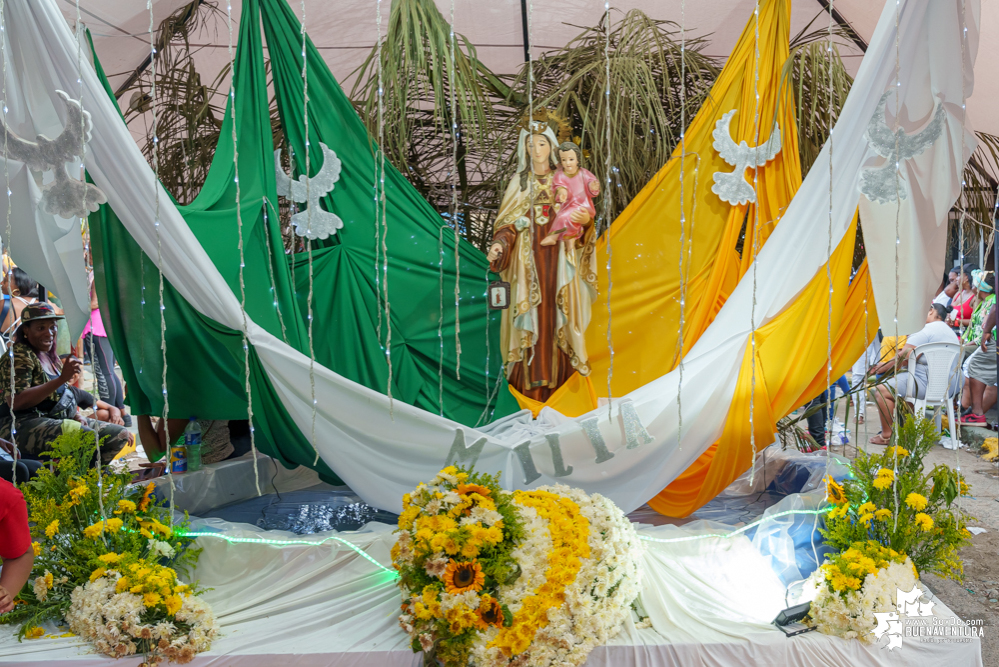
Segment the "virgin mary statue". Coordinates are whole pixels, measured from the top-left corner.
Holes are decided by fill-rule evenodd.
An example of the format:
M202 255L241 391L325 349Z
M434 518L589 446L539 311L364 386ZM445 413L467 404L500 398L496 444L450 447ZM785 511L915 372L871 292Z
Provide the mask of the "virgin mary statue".
M542 108L522 124L517 148L518 170L506 189L494 226L494 237L488 255L492 269L511 285L510 305L502 319L501 342L509 384L526 397L543 402L575 372L585 376L590 373L584 335L591 316L591 305L597 294L594 221L586 210L574 211L572 220L584 230L576 242L559 241L549 246L540 243L547 237L560 205L554 183L559 160L559 140L568 139L569 125Z

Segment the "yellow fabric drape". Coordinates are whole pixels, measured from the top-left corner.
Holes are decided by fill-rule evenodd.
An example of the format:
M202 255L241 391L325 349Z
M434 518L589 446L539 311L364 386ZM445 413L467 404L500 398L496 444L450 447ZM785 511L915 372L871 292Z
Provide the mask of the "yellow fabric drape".
M657 512L676 517L687 516L717 495L752 464L752 450L750 444L750 396L753 392L753 426L757 448L765 447L773 441L776 422L821 392L827 384L828 338L825 334L830 308L829 279L824 265L790 306L756 332L756 371L755 392L752 385L752 349L748 342L736 389L721 438L683 473L649 503ZM850 277L857 217L831 257L830 265L832 282L832 370L828 377L834 380L843 374L865 351L867 342L876 336L878 324L866 259L851 282Z
M516 395L520 404L536 413L546 404L568 416L578 416L596 407L595 397L607 395L612 354L607 341L608 318L612 321L613 369L610 386L613 397L624 395L671 371L678 363L681 296L685 299L683 349L688 351L712 321L765 240L802 181L792 94L780 88L781 68L787 58L791 4L789 0L771 0L761 3L759 20L760 56L756 81L756 21L751 17L705 103L687 128L683 172L684 222L680 220L681 145L676 147L671 158L598 241L599 293L586 336L592 375L572 381L543 404ZM783 146L777 157L758 170L756 188L759 204L758 217L754 205L729 205L711 190L713 173L734 170L713 147L713 132L720 117L735 108L730 127L732 140L761 146L768 142L776 118ZM747 218L743 257L735 249ZM753 169L745 170L746 182L753 184ZM611 313L609 318L606 295L610 294ZM604 269L611 262L610 276ZM756 92L760 95L757 114Z

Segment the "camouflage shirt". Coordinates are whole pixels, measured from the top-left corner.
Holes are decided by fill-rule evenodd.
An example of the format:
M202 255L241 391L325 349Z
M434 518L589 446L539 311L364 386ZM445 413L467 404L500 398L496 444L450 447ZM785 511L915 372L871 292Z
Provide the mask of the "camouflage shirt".
M47 383L49 380L35 351L28 345L24 343L14 343L12 348L13 354L14 393L15 395L29 388ZM10 404L11 396L11 384L10 357L4 355L0 360L0 397L4 403ZM49 397L53 401L59 401L59 391L54 391Z

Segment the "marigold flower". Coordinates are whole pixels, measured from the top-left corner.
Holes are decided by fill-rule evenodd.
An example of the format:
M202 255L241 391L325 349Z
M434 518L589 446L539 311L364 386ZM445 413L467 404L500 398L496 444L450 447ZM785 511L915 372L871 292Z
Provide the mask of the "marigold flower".
M26 630L24 635L26 639L36 639L42 637L45 633L44 629L38 626L34 626Z
M158 593L153 592L151 593L147 593L143 595L143 603L145 607L150 608L155 606L161 602L163 597Z
M164 602L168 614L172 616L176 614L180 609L182 605L182 598L177 594L167 596L164 600Z
M874 518L874 514L870 513L866 513L859 517L858 521L868 526L873 518Z
M924 510L928 503L927 498L917 493L908 493L905 499L905 502L907 506L918 511Z
M53 538L55 534L59 533L59 520L53 520L45 529L45 533L48 538Z
M32 542L32 547L33 553L35 557L40 556L42 552L42 546L37 542Z
M871 502L864 502L858 509L858 513L862 514L871 513L875 512L876 506Z
M883 508L876 510L875 514L875 518L879 521L886 521L892 517L892 512L888 509Z
M934 522L930 516L921 512L916 514L915 519L914 518L916 524L922 531L926 532L932 529Z
M447 594L459 594L469 591L480 591L485 584L485 576L479 563L475 560L468 562L458 562L451 559L443 578Z
M873 486L877 489L881 490L885 490L891 486L893 481L893 477L883 476L878 475L873 482Z

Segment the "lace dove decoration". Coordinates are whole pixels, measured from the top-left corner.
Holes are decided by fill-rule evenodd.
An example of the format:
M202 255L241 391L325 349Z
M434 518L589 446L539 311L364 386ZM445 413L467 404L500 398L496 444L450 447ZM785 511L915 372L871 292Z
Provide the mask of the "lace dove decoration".
M885 116L887 99L894 91L889 90L883 94L868 124L865 138L872 149L880 156L887 159L881 167L870 167L862 170L858 189L873 202L884 204L907 198L901 173L896 184L896 168L901 161L913 158L921 154L938 139L941 134L946 116L946 112L939 100L935 101L935 110L931 119L923 130L913 135L907 135L900 127L893 133L886 123Z
M340 217L321 208L319 200L333 190L341 172L341 162L334 151L330 150L325 144L320 143L324 159L322 168L311 180L305 175L300 175L297 180L293 180L284 171L280 163L281 149L274 152L277 190L278 194L299 203L307 202L307 209L292 215L291 220L295 233L300 237L312 239L325 239L344 226Z
M737 110L733 109L721 117L717 122L712 134L714 139L713 147L726 162L736 168L731 172L714 172L713 177L714 183L711 189L722 200L734 205L742 205L748 202L756 203L756 194L751 184L745 180L745 169L762 167L777 156L782 147L780 130L778 124L774 123L768 142L759 146L750 146L743 140L737 145L731 137L730 123Z
M37 172L54 172L55 180L41 187L42 197L39 204L46 213L65 218L85 217L88 213L97 211L107 200L105 193L93 185L71 178L66 168L66 163L81 154L81 145L90 141L92 126L91 115L83 110L79 101L71 99L64 91L56 90L57 95L63 100L67 110L65 127L57 139L51 140L39 133L33 142L19 137L3 122L6 138L0 134L0 153L7 159L24 163L28 169Z

